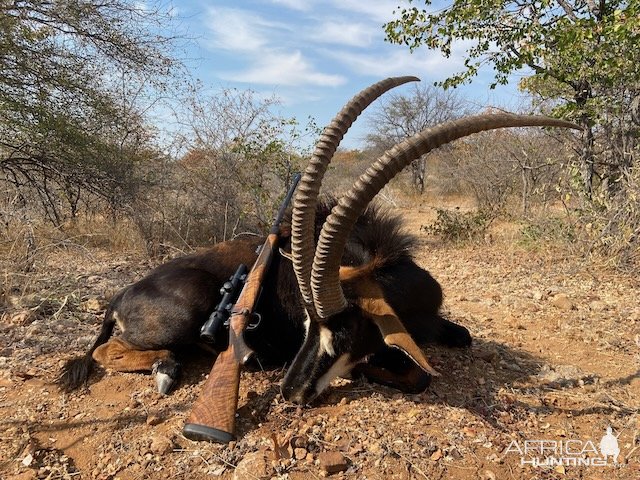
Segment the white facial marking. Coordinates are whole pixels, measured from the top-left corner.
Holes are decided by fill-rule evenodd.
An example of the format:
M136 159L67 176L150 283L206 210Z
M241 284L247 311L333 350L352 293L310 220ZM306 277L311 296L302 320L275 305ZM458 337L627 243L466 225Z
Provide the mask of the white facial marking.
M318 357L325 353L332 357L335 356L335 351L333 345L333 336L331 330L324 326L320 326L320 347L318 353Z
M319 395L322 391L328 387L332 380L339 376L345 375L347 373L352 369L354 365L349 362L349 354L342 354L337 360L325 374L321 377L320 377L316 383L316 393Z
M305 311L306 319L304 320L305 334L305 340L306 340L310 328L311 320L309 316L308 312Z

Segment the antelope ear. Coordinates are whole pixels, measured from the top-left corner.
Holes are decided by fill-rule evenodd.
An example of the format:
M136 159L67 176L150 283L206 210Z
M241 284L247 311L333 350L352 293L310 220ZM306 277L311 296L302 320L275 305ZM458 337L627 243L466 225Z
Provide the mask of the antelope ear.
M380 331L386 345L399 349L404 353L417 365L424 371L433 376L438 376L440 375L429 363L422 351L414 341L404 326L396 316L392 315L378 315L369 313L367 316L372 319Z
M292 252L287 252L281 247L280 246L279 251L280 255L288 260L293 262Z

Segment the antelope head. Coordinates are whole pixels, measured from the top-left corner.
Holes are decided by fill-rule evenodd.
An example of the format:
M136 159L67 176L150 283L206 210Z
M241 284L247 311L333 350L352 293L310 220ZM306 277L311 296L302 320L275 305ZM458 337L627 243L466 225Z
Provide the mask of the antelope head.
M414 160L431 151L454 140L479 132L504 127L547 126L577 128L572 123L548 117L504 113L469 116L429 128L396 145L375 161L338 202L324 223L316 246L314 234L316 208L323 176L344 134L364 109L383 93L396 86L419 79L413 77L398 77L384 80L365 89L348 102L322 133L298 187L293 206L291 247L293 267L306 312L306 337L283 381L282 390L285 399L300 403L308 403L321 393L335 377L348 374L355 365L385 347L398 349L428 375L438 375L385 298L381 287L374 275L375 261L361 266L342 266L341 261L344 250L355 223L378 192L396 175Z

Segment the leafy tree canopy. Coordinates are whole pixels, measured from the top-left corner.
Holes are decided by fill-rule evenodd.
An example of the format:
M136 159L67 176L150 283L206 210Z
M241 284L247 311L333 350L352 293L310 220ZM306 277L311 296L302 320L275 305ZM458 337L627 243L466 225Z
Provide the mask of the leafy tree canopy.
M517 1L495 0L455 1L449 6L439 10L429 10L413 7L401 10L399 17L385 25L388 41L406 45L413 49L422 46L442 51L446 56L450 55L454 42L473 39L474 43L468 50L464 70L442 82L446 86L455 86L468 81L475 75L482 64L490 64L495 70L495 85L507 83L510 74L524 67L530 67L536 76L549 77L579 90L580 78L592 78L607 86L625 79L637 82L637 46L640 41L640 2L635 0L621 1L567 0ZM424 5L430 6L432 2L427 0Z
M125 0L58 0L0 0L0 146L0 173L24 196L26 190L37 193L51 219L60 222L59 203L71 195L77 202L78 190L86 189L104 197L112 197L131 177L131 162L146 140L140 102L146 90L164 87L175 64L170 55L171 38L156 34L169 19L168 14L155 9L145 9Z
M469 42L463 70L440 83L446 87L453 87L470 81L484 63L494 68L495 77L493 86L507 83L511 74L523 68L529 68L533 73L522 80L520 86L544 101L552 101L558 115L574 119L584 126L580 156L580 168L584 193L590 199L592 195L594 177L598 177L611 193L613 187L633 163L638 127L632 122L637 116L640 81L640 2L636 0L472 0L455 1L441 9L411 7L400 11L399 17L385 25L388 40L415 49L421 46L439 50L449 57L456 42ZM425 0L425 6L432 7L432 1Z

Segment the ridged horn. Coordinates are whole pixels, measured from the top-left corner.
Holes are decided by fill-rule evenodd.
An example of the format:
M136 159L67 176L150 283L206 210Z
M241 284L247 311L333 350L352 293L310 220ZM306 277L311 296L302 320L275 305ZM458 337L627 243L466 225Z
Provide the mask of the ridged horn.
M580 127L570 122L543 116L519 115L507 113L499 113L470 116L441 124L423 131L398 144L384 154L366 170L333 209L322 228L312 266L311 287L316 311L321 319L339 313L348 306L339 281L339 270L341 258L349 235L357 219L364 211L373 198L393 177L414 160L436 148L455 140L478 132L507 127L544 126L580 129Z
M327 168L338 146L344 135L362 111L381 95L393 88L408 82L419 81L418 77L408 76L385 79L363 90L350 100L323 131L315 147L314 152L298 186L293 205L291 233L291 248L293 265L300 291L304 301L308 307L313 307L313 299L310 286L310 280L315 248L314 232L316 208L320 187Z

